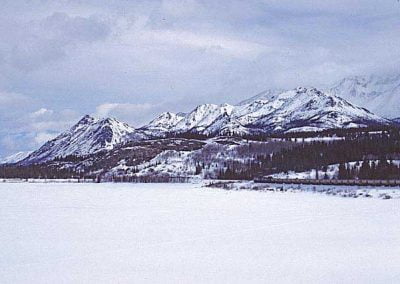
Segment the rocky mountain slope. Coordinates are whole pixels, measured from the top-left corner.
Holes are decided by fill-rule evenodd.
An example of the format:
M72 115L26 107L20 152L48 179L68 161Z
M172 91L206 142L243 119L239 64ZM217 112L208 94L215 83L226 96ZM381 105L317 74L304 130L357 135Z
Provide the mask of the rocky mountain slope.
M91 154L104 149L111 149L119 143L133 139L143 138L140 134L136 133L134 128L113 118L97 119L90 116L86 115L76 124L72 128L46 143L36 151L32 153L20 163L27 164L51 160L57 157L64 157L70 155L75 155L79 156Z

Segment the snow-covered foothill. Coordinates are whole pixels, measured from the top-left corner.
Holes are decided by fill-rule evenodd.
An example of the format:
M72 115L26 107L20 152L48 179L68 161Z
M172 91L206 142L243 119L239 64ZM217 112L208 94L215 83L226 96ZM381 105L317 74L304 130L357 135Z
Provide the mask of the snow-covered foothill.
M21 151L1 159L0 160L0 164L9 164L16 163L24 159L32 153L32 151Z

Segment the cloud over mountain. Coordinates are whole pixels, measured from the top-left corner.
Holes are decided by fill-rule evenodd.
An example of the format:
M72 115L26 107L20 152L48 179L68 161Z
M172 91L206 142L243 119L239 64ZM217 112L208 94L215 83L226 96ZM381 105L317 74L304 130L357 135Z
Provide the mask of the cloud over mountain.
M29 99L30 103L14 103L0 114L1 137L13 137L23 117L42 108L60 112L70 108L81 115L94 112L95 108L107 103L120 105L112 110L124 120L131 122L142 122L163 111L187 111L204 102L218 104L226 102L233 104L267 88L290 89L300 85L326 86L349 75L391 72L399 67L400 10L398 1L386 1L378 4L374 1L295 1L202 1L196 0L174 1L74 1L4 0L0 13L0 93L19 94ZM139 111L125 112L132 105L142 106L153 105L145 114ZM23 144L31 143L36 134L19 131L19 137L26 137ZM7 154L10 150L2 148L0 152Z

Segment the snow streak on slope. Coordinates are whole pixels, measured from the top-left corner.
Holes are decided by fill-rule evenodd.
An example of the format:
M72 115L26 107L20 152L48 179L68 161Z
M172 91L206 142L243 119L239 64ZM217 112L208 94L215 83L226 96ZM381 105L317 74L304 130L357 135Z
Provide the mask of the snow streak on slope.
M57 157L64 157L70 155L87 155L103 149L111 149L117 144L129 139L131 139L130 136L135 134L133 128L126 124L118 121L112 118L100 119L96 119L88 115L84 117L68 131L64 132L54 139L44 144L41 148L34 152L26 159L22 161L24 163L41 162L53 159Z
M386 76L388 77L371 76L369 77L357 76L346 78L337 83L334 87L330 89L331 93L342 97L351 102L364 107L381 116L391 118L400 117L400 75Z

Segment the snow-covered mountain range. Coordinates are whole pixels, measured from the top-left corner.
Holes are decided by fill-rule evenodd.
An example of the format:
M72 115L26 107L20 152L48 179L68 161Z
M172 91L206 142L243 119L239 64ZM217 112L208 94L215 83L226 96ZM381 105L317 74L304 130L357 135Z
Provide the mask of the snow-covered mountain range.
M314 88L299 87L293 90L285 91L277 90L267 91L236 105L224 104L201 104L189 113L176 113L167 112L162 114L143 127L136 129L113 118L97 119L87 115L71 128L54 139L49 141L19 163L24 164L39 163L70 155L82 156L91 154L103 150L109 150L122 142L146 140L152 138L160 138L172 135L186 133L193 133L211 136L280 133L307 131L316 131L339 128L353 128L377 125L386 125L393 122L374 114L366 109L356 106L342 98L337 96L335 92L324 92Z
M221 104L223 105L208 104L200 105L187 114L164 113L140 130L164 133L192 132L202 134L218 135L233 134L309 131L315 131L336 128L342 128L361 127L376 124L386 124L390 122L362 108L358 107L337 96L311 88L300 87L294 90L279 92L265 92L253 98L242 102L237 105Z
M388 118L396 118L400 117L400 74L396 75L386 76L355 76L346 78L342 80L329 90L330 93L341 97L357 105L364 107L381 116Z

